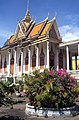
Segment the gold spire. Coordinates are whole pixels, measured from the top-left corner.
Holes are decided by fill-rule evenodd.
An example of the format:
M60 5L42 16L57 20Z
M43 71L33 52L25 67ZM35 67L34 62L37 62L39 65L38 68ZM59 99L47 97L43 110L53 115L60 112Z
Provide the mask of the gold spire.
M27 0L27 8L25 18L22 20L25 21L28 23L32 20L31 19L29 11L29 0Z

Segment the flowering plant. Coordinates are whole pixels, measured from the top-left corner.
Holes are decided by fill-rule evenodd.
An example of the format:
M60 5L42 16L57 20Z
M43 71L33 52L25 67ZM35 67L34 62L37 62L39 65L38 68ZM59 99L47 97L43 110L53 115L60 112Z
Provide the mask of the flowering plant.
M26 84L27 96L29 97L30 103L30 104L35 106L36 107L47 107L51 108L52 107L56 108L69 107L74 105L75 99L77 96L78 98L78 91L77 80L74 78L70 76L71 75L67 73L66 70L62 70L60 69L56 71L57 70L53 70L49 71L48 69L45 69L41 74L39 70L34 71L32 76L25 77Z

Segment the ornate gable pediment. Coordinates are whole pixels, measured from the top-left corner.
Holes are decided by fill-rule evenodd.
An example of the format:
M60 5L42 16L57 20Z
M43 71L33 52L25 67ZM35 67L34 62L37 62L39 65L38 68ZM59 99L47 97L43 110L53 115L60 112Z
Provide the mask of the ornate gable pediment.
M49 37L51 37L57 39L58 39L58 37L56 33L56 31L54 27L54 25L52 25L50 30L49 33Z
M15 34L15 38L19 38L23 36L24 36L24 28L21 27L23 27L21 23L19 22L17 27L16 30Z
M51 22L50 20L51 23L49 28L47 32L47 33L49 36L50 37L58 40L61 41L61 37L59 32L58 27L56 23L56 19L55 16L52 20Z

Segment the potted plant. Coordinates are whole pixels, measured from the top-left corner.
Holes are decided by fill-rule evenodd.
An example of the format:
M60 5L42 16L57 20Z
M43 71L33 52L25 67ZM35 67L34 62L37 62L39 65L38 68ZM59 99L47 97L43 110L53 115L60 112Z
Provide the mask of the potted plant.
M75 106L75 98L79 97L78 96L78 91L77 80L75 78L71 77L72 76L65 71L67 70L62 70L60 69L56 71L57 70L53 70L49 71L48 69L45 69L44 72L40 73L40 70L38 70L34 71L32 76L28 76L28 78L26 75L25 79L26 85L27 95L29 99L29 104L30 106L34 106L35 110L36 109L43 107L41 108L47 108L49 109L54 108L54 110L60 109L67 108ZM26 111L27 113L27 110Z

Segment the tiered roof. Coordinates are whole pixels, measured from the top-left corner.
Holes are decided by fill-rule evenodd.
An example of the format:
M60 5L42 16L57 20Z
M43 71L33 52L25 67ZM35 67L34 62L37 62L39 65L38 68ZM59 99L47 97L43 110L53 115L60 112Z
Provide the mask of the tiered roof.
M40 38L48 38L52 40L54 39L54 41L57 40L55 41L61 42L61 39L58 29L56 22L56 18L55 17L50 21L49 22L47 17L44 21L43 21L37 24L36 25L35 21L31 20L31 18L28 9L25 16L25 18L21 21L23 22L18 22L18 23L15 34L10 37L5 43L3 47L11 45L17 43L17 44L21 42L22 44L22 41L27 42L31 40L33 41L37 40L35 41L40 41Z

